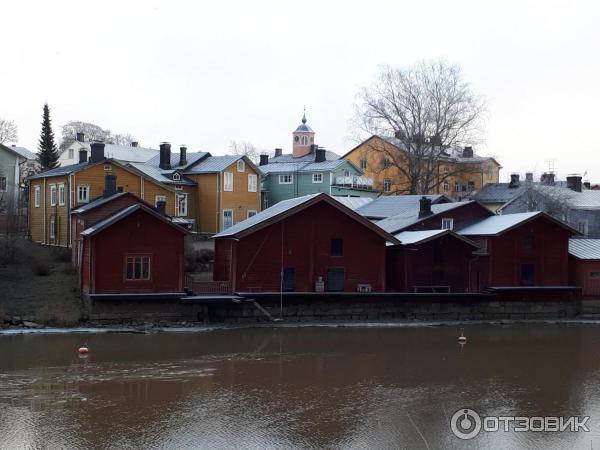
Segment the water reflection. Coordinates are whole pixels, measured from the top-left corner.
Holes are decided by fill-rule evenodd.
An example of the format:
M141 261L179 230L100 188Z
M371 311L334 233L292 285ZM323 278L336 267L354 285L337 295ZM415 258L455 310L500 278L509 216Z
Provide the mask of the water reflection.
M84 336L92 353L81 360L76 353L82 335L0 336L0 445L9 448L31 447L124 448L212 448L235 447L258 448L566 448L599 448L600 325L482 325L465 327L468 345L459 346L457 327L413 328L293 328L228 330L189 334L111 334ZM485 415L590 415L590 433L483 433L471 441L461 441L452 435L448 421L457 409L467 406Z

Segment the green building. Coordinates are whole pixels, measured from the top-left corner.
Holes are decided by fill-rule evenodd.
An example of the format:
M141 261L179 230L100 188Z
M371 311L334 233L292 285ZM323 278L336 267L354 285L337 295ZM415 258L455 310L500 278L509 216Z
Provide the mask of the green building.
M26 194L21 197L24 187L24 181L26 177L35 173L39 166L34 153L23 147L19 147L15 145L11 146L0 144L0 201L6 206L7 202L15 206L21 206L20 203L26 199Z
M260 168L263 174L262 187L263 209L273 205L283 200L318 193L323 193L339 197L365 197L374 198L378 196L379 192L373 189L373 179L362 176L362 171L350 161L342 159L337 154L318 147L314 142L315 133L306 123L305 115L301 124L293 133L293 154L283 154L281 149L276 149L274 157L269 159L267 155L261 155Z

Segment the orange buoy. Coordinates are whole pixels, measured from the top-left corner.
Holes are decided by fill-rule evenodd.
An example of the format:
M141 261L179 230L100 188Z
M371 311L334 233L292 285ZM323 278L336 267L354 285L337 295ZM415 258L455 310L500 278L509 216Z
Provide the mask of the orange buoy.
M459 343L464 344L468 341L467 340L466 336L464 336L463 330L461 327L461 334L458 339Z
M89 353L89 348L85 345L78 349L78 353L81 354L85 354Z

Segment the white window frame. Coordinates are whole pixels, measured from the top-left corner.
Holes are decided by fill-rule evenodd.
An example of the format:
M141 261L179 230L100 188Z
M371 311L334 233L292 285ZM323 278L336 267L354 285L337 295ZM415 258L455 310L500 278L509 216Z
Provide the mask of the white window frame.
M313 173L312 176L312 183L322 183L323 181L323 173L321 172L317 172L319 173Z
M186 193L179 193L175 195L177 196L176 215L179 217L187 217L188 209L188 194ZM182 202L181 199L185 199Z
M50 187L50 206L56 206L58 197L57 190L57 185L55 184L51 184Z
M38 208L40 207L41 201L41 190L40 186L35 186L34 189L34 206Z
M242 159L241 159L237 161L237 172L245 172L245 161Z
M52 215L51 217L50 215L49 228L49 235L50 239L55 240L56 238L56 216Z
M256 174L248 174L248 192L257 192L257 185L258 179Z
M453 218L442 218L441 224L441 228L444 230L453 230Z
M366 170L367 168L367 162L366 158L362 158L364 159L360 159L359 164L360 169L362 170Z
M152 268L152 257L149 255L135 255L126 255L125 260L124 275L125 281L146 281L151 280ZM132 268L132 276L130 279L128 276L129 271L128 270L130 264ZM139 266L139 272L140 276L136 278L136 266ZM144 265L146 266L147 270L146 276L144 278Z
M390 192L391 190L391 179L387 178L386 177L383 181L383 183L382 188L383 192Z
M302 137L301 135L300 141L301 145L308 145L308 136L303 135Z
M455 182L454 185L454 192L461 192L461 186L459 182Z
M280 174L279 177L279 184L293 184L293 174Z
M62 183L58 185L58 203L59 205L64 206L66 202L65 188L65 184L63 183Z
M82 203L89 203L90 189L89 185L77 185L77 202L81 204ZM82 192L86 193L84 194L86 195L82 195Z
M225 230L233 226L234 224L233 209L223 209L222 212L222 222L223 230ZM225 215L227 212L230 213L231 217L231 225L227 227L225 226L226 224Z
M448 181L444 181L443 184L443 190L444 192L448 192L450 187Z
M175 184L174 189L178 191L184 190L183 189L182 185L176 185Z
M157 207L159 201L164 201L166 204L166 196L164 195L155 195L155 207Z
M224 172L223 183L223 190L227 192L231 192L234 190L233 173L234 172Z
M174 173L173 176L173 181L180 181L181 179L181 177L179 173Z
M73 148L69 148L68 151L68 159L73 159L74 157L74 150Z
M248 210L247 213L247 218L249 218L257 214L257 211L255 210Z

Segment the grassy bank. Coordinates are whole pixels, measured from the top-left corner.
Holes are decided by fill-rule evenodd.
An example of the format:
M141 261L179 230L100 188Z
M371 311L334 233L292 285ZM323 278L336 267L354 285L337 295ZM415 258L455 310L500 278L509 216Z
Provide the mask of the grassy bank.
M24 238L0 236L0 324L10 321L26 320L49 326L73 326L79 323L84 313L84 307L77 286L76 273L71 269L70 258L70 249L54 248L33 243Z

